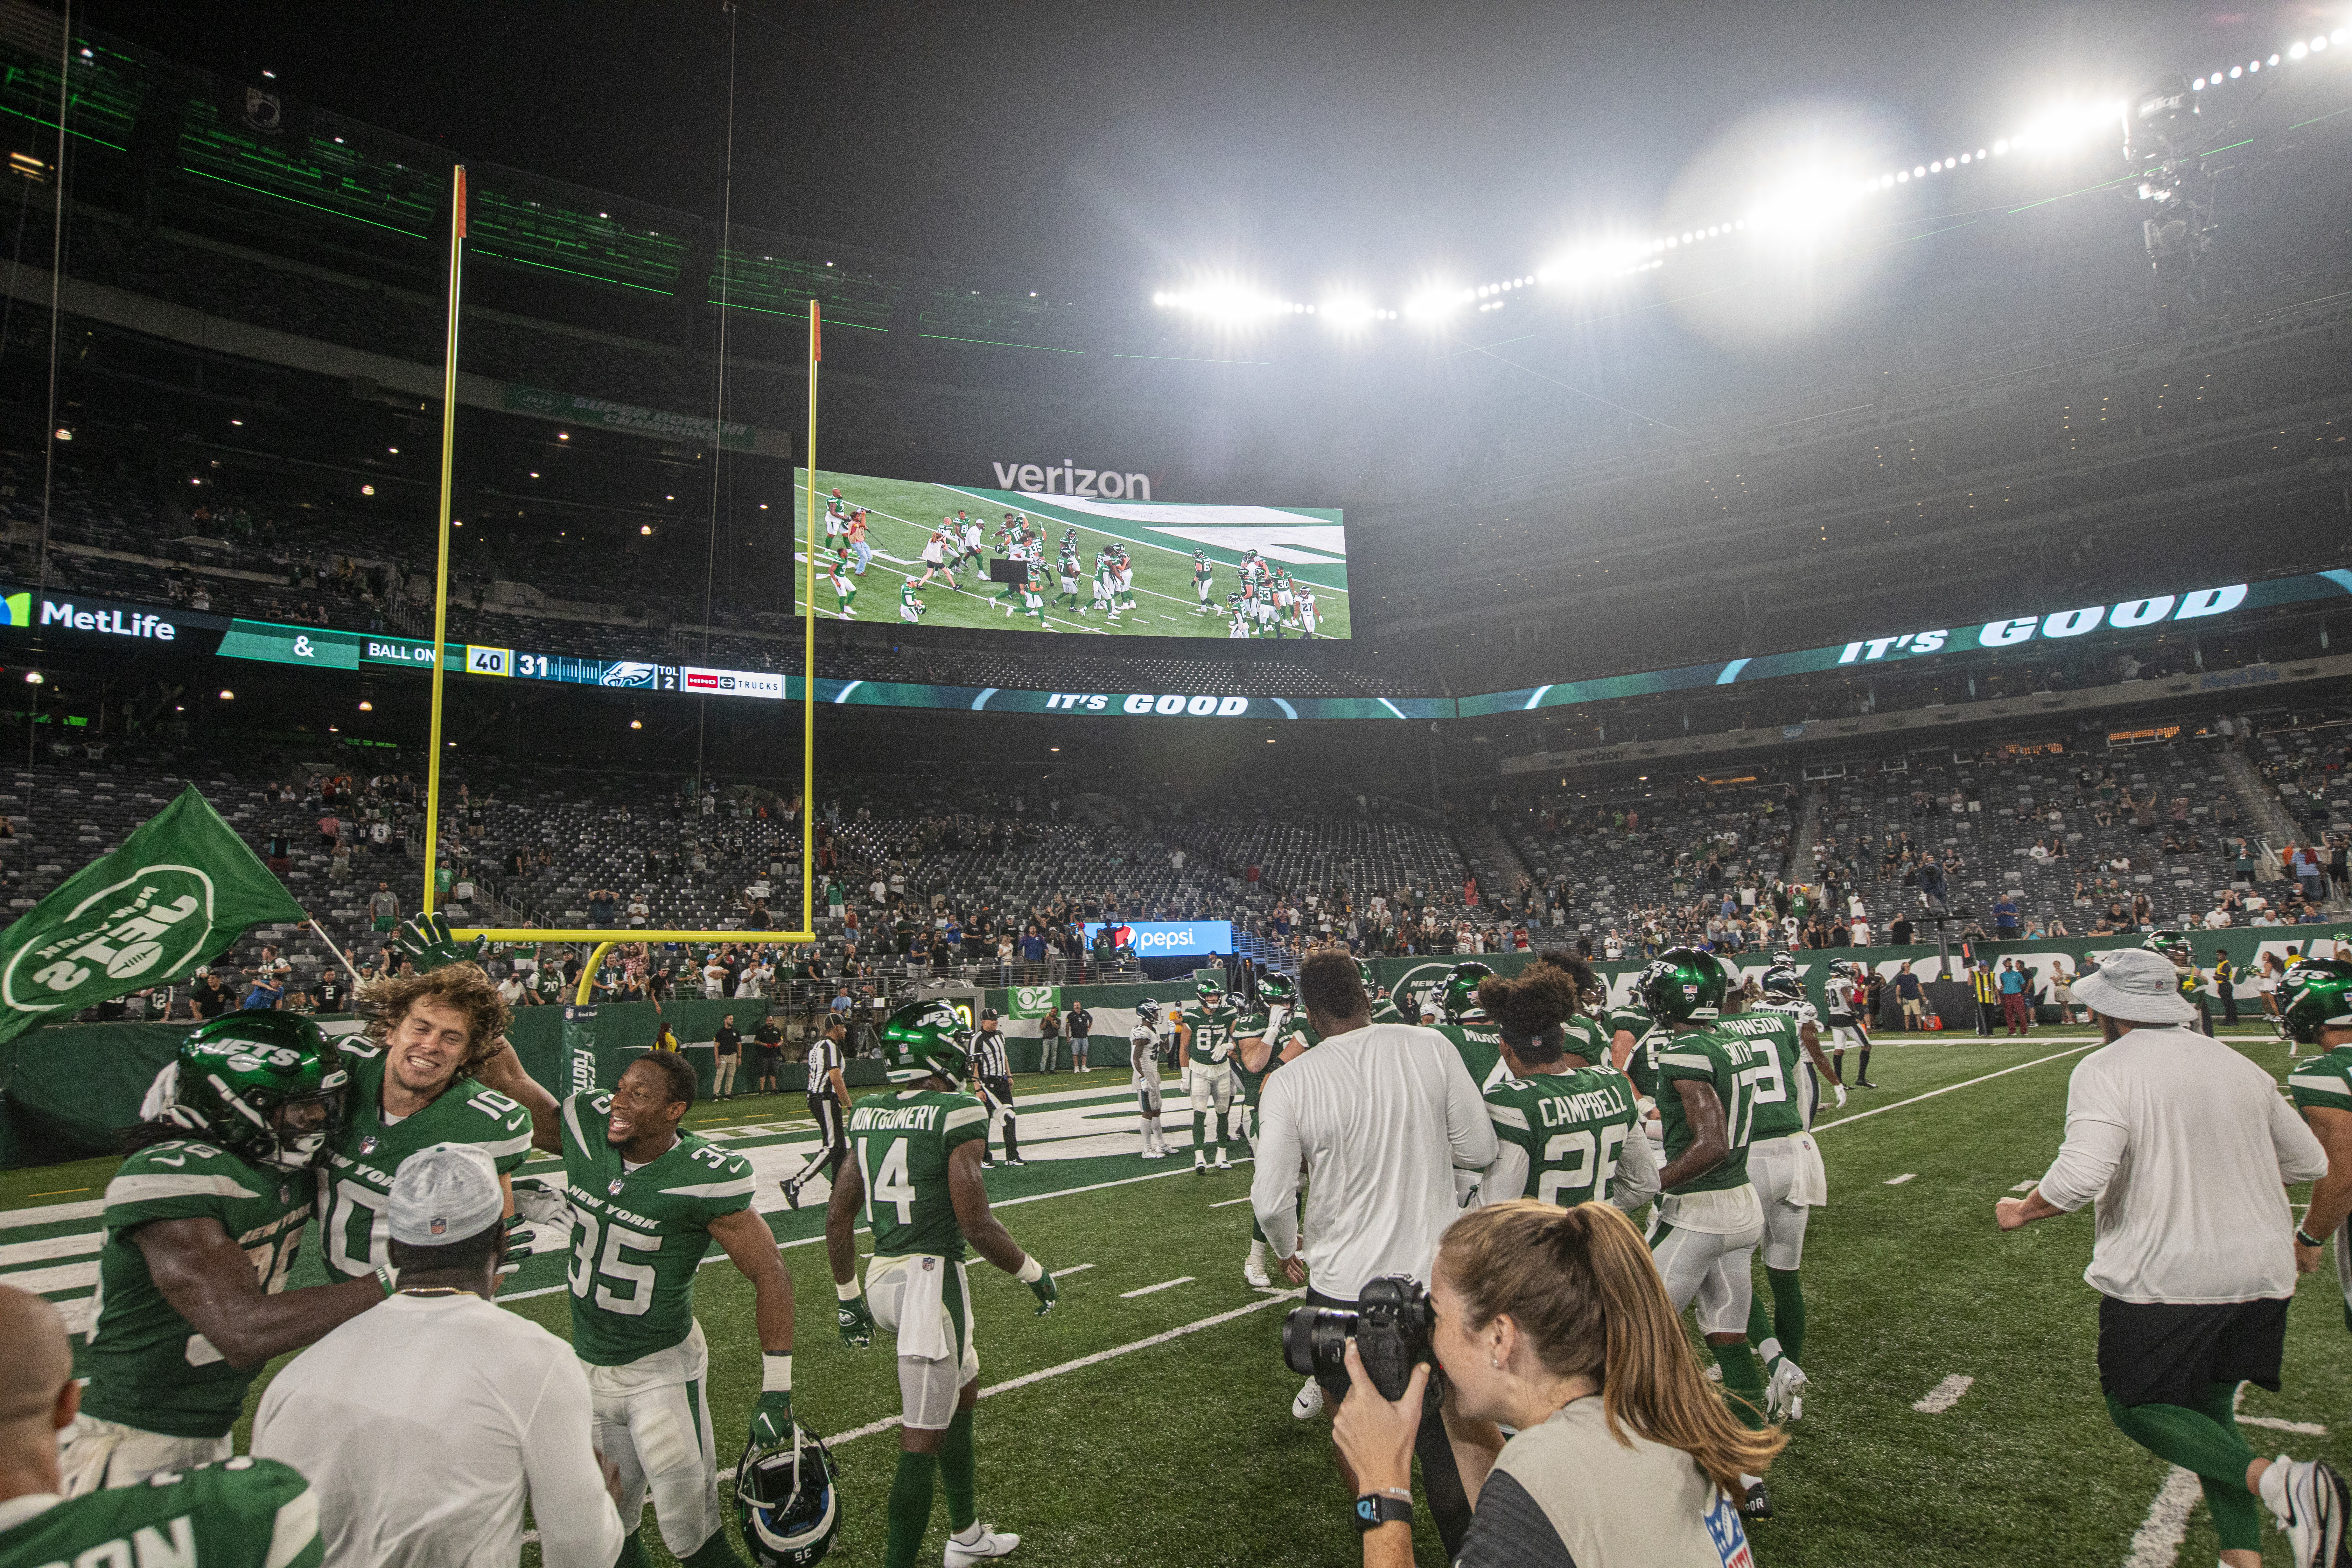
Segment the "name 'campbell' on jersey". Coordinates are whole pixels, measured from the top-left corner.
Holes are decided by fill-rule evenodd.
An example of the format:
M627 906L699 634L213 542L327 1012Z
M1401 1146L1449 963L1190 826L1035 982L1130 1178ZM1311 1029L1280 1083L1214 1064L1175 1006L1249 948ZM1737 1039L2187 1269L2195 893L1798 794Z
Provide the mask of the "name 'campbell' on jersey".
M572 1221L568 1274L575 1353L593 1365L621 1366L682 1342L693 1328L692 1291L698 1268L711 1244L709 1223L751 1206L755 1190L753 1169L743 1156L717 1147L698 1134L681 1132L669 1149L634 1171L625 1169L620 1148L607 1140L611 1094L575 1093L562 1105L562 1131L567 1193Z
M1484 1092L1497 1140L1515 1148L1518 1157L1498 1162L1500 1184L1491 1176L1483 1195L1489 1204L1526 1196L1565 1206L1611 1198L1621 1154L1628 1138L1646 1136L1638 1131L1636 1099L1630 1079L1606 1066L1565 1073L1540 1073L1526 1079L1507 1078Z
M977 1098L941 1090L909 1090L860 1100L851 1115L847 1137L864 1184L864 1217L874 1237L876 1257L929 1255L958 1261L965 1257L965 1242L954 1211L948 1182L949 1159L957 1146L984 1138L988 1117Z
M389 1263L389 1233L384 1210L394 1173L409 1155L443 1142L481 1146L503 1176L520 1167L530 1151L529 1111L515 1101L460 1074L425 1109L387 1124L381 1106L387 1063L382 1049L353 1038L340 1046L352 1078L344 1134L316 1177L322 1231L321 1254L329 1271L337 1280L362 1277Z

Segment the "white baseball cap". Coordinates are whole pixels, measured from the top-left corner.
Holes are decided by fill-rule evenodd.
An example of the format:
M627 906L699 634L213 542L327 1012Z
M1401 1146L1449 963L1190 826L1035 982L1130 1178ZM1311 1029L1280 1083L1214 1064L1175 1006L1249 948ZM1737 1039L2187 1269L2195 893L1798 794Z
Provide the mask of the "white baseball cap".
M413 1247L443 1247L477 1235L488 1228L503 1213L504 1200L494 1163L480 1146L444 1142L426 1148L404 1159L396 1171L386 1206L390 1238Z
M2179 992L2180 972L2162 954L2143 949L2124 949L2095 955L2095 969L2086 961L2084 970L2071 982L2074 1000L2103 1016L2131 1023L2173 1025L2188 1023L2198 1016L2197 1009Z

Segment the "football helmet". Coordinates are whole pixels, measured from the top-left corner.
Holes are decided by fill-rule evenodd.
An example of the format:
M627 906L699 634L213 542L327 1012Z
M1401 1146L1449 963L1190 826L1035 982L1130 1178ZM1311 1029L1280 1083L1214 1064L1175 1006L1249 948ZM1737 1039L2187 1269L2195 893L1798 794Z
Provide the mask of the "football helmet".
M254 1164L286 1171L308 1170L322 1161L341 1132L350 1079L335 1043L309 1017L294 1014L257 1011L235 1013L202 1025L188 1035L177 1048L158 1115Z
M1374 968L1370 963L1361 959L1357 959L1360 982L1375 1008L1389 1001L1390 995L1387 990L1378 983Z
M2142 944L2146 950L2159 952L2177 965L2193 964L2193 948L2188 936L2180 931L2170 929L2160 929L2150 932Z
M1638 983L1638 994L1645 1009L1659 1022L1705 1023L1719 1017L1728 981L1723 968L1711 954L1692 947L1677 946L1664 951L1651 961Z
M2298 1044L2317 1044L2322 1030L2352 1028L2352 963L2332 959L2305 959L2289 967L2279 987L2280 1030Z
M1204 1006L1217 1007L1223 1005L1225 994L1225 989L1222 980L1203 977L1196 981L1196 995Z
M1438 997L1441 1015L1446 1023L1457 1025L1475 1019L1483 1020L1485 1016L1475 995L1481 981L1496 973L1491 966L1474 961L1456 963L1442 985Z
M1831 962L1830 973L1832 977L1859 984L1865 980L1864 972L1860 964L1851 960L1841 959Z
M1155 1029L1160 1025L1162 1017L1162 1005L1155 998L1146 998L1139 1002L1136 1010L1139 1021Z
M1775 962L1766 972L1762 979L1762 990L1767 998L1778 1002L1797 1002L1807 999L1802 975L1791 963Z
M1297 998L1297 984L1292 976L1268 969L1261 973L1258 983L1258 995L1262 1005L1295 1005Z
M838 1538L842 1521L835 1465L825 1446L814 1434L795 1427L792 1445L748 1446L736 1470L735 1504L744 1548L755 1568L806 1568L824 1558Z
M884 1058L892 1081L902 1083L938 1075L954 1087L961 1087L968 1076L971 1030L955 1008L943 999L909 1001L892 1012L880 1034Z

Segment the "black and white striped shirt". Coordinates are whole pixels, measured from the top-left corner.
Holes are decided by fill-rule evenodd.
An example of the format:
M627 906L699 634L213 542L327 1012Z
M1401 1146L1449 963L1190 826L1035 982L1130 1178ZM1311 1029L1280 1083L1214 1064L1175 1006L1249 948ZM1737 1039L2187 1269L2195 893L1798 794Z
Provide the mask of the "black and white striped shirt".
M971 1069L975 1076L983 1079L1009 1079L1009 1063L1003 1037L999 1031L988 1030L974 1035L971 1057Z
M806 1057L807 1089L811 1096L828 1099L835 1097L830 1074L845 1065L840 1046L828 1036L820 1036L810 1047Z

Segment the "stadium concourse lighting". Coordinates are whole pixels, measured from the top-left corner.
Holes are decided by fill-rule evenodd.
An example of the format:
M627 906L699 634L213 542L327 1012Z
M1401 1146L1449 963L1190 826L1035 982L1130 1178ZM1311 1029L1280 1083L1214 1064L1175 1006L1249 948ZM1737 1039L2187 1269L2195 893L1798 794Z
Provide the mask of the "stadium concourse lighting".
M1164 290L1154 293L1153 301L1157 307L1183 310L1220 323L1237 324L1265 321L1280 316L1315 314L1315 306L1283 300L1242 284L1218 283L1184 290Z

